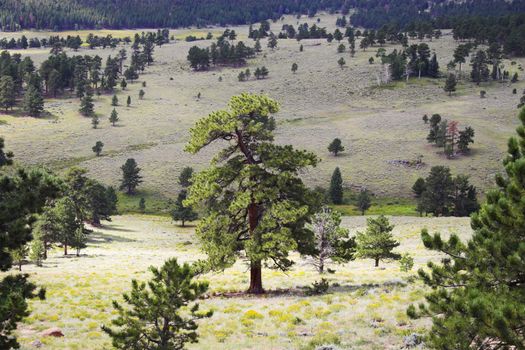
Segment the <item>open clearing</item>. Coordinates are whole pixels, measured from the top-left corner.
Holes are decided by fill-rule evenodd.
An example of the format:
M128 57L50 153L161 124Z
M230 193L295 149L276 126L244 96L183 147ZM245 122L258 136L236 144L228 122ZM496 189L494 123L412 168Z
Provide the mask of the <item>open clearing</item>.
M200 343L188 346L193 349L312 349L314 345L340 343L344 349L399 349L403 343L403 336L420 331L429 324L424 320L410 321L405 314L407 305L421 300L424 290L419 282L407 282L416 269L425 265L429 259L436 261L439 257L421 245L420 230L426 226L431 232L440 231L445 235L454 232L464 239L471 236L467 218L433 218L393 217L394 235L400 242L399 252L409 252L416 259L413 273L401 273L397 262L381 263L379 268L373 268L373 260L357 260L344 265L331 265L337 272L323 276L334 284L326 295L305 297L301 288L321 278L305 260L295 257L296 265L288 274L264 269L263 282L268 290L289 289L294 293L257 297L239 296L230 298L215 296L201 301L202 310L214 309L214 317L200 322ZM146 280L148 265L160 266L169 257L176 257L181 261L192 261L203 257L192 228L179 228L164 217L136 216L119 216L90 236L88 248L82 251L81 257L64 257L58 247L40 269L32 265L23 266L23 271L31 274L33 281L47 288L47 300L30 302L31 314L18 329L17 333L24 349L31 349L30 343L39 338L48 349L104 349L110 347L110 340L100 329L100 324L108 324L114 314L111 299L120 299L122 293L130 290L130 279ZM248 277L245 264L241 262L220 274L205 275L201 277L210 281L210 294L241 291L248 286ZM366 226L365 217L343 218L343 225L351 230L352 235ZM66 335L62 338L44 338L38 333L50 327L60 327Z
M20 163L41 164L60 170L73 165L86 167L92 176L108 184L118 184L121 165L132 156L143 170L144 182L140 196L174 198L179 189L175 179L183 166L194 166L197 170L207 165L212 154L211 150L194 156L184 153L183 149L188 137L188 129L200 118L215 110L223 108L231 96L243 92L265 93L281 103L282 109L278 116L277 141L314 151L322 160L319 166L302 174L309 184L327 186L331 174L336 165L341 168L346 186L355 188L366 186L379 196L406 197L410 195L410 188L417 177L426 175L432 165L447 165L456 173L469 174L474 184L484 191L493 184L493 176L499 169L506 147L506 141L516 125L517 104L525 83L520 81L516 84L489 83L478 87L466 81L461 82L454 97L448 97L442 90L443 80L416 79L383 87L376 87L376 73L382 70L380 63L368 64L368 58L375 55L376 47L358 51L353 59L349 53L337 54L338 42L328 43L324 40L279 40L278 48L272 52L262 41L264 52L250 61L247 68L268 67L270 74L268 79L238 83L237 78L240 68L213 69L207 72L192 72L185 57L192 45L209 46L211 41L186 42L179 40L155 50L155 62L139 80L147 82L145 100L139 101L140 83L130 84L127 91L117 91L122 106L117 107L121 121L119 127L111 127L109 121L111 95L104 95L96 98L96 111L101 117L100 129L92 130L89 118L84 118L78 113L79 101L75 98L48 100L45 107L53 117L39 119L4 115L0 116L0 132ZM440 113L446 119L459 121L461 128L470 124L476 132L472 155L454 160L447 160L426 142L427 128L421 120L422 114ZM446 68L456 43L448 32L442 37L427 44L437 53L442 73ZM392 165L387 161L404 159L411 160L421 153L426 166L418 170ZM338 157L330 156L325 148L334 137L340 137L347 150ZM272 30L278 33L283 23L313 22L317 19L287 17L284 22L272 23ZM119 49L80 49L77 54L115 55ZM20 51L31 56L38 64L48 56L48 49ZM105 143L104 156L96 158L90 149L98 139ZM173 30L171 34L180 39L189 34L203 35L207 30ZM320 15L320 25L334 30L336 16ZM525 62L521 58L513 65L506 59L503 64L513 73ZM246 39L247 26L233 27L239 34L239 39ZM338 67L337 61L342 55L348 64L343 70ZM128 95L134 100L130 109L123 106ZM295 61L300 68L294 75L289 68ZM24 33L28 36L49 36L44 32ZM487 90L487 98L480 99L479 90ZM387 53L396 46L386 45ZM518 94L512 95L512 88L517 88ZM304 52L299 52L300 44L304 45Z

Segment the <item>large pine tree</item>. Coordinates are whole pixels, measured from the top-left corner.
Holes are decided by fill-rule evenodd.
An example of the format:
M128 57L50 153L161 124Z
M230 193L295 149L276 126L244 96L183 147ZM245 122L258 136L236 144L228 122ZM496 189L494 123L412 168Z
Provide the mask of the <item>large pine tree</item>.
M240 257L244 256L250 263L250 285L248 293L264 293L261 270L264 263L286 271L293 263L288 255L289 251L296 250L303 252L312 245L312 233L305 228L306 221L315 208L311 205L313 197L298 176L300 170L317 164L317 157L309 152L296 150L291 146L281 146L273 143L276 123L272 115L278 111L279 105L265 95L243 94L231 98L228 110L217 111L200 120L191 131L191 138L186 148L190 153L196 153L212 143L226 141L225 147L214 160L209 168L194 176L185 205L206 203L208 215L199 222L197 232L210 263L215 269L223 269L230 266Z

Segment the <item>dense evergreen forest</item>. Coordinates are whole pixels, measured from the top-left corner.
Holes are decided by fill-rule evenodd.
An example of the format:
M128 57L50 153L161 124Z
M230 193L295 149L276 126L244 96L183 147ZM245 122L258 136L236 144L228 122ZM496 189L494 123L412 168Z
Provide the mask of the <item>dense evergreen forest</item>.
M524 1L486 0L472 0L461 2L414 0L271 0L264 1L250 0L235 0L231 1L219 0L129 0L113 1L91 0L3 0L0 9L0 24L4 31L10 31L33 28L62 30L80 28L93 28L176 27L196 25L221 24L219 25L252 23L266 19L277 19L284 14L294 13L312 15L321 10L348 14L350 9L358 9L352 16L352 24L361 26L378 28L383 25L395 23L398 27L421 21L432 21L437 27L448 28L452 26L455 17L486 15L499 16L525 11Z

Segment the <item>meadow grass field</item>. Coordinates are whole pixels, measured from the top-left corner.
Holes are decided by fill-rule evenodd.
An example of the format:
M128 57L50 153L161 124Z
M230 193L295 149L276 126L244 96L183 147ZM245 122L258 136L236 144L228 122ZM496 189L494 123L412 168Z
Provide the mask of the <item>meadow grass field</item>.
M192 166L199 170L206 166L215 150L211 149L195 156L183 152L189 129L197 120L213 111L225 108L230 96L246 91L266 94L281 103L281 110L277 115L277 141L314 151L321 159L320 165L301 174L309 185L326 187L335 166L340 167L346 187L353 190L367 187L379 198L406 198L411 196L410 188L416 179L427 174L432 165L448 165L454 173L469 174L482 193L494 184L493 179L504 153L508 136L513 133L516 123L517 105L525 84L521 81L514 84L490 82L477 86L464 79L459 83L457 92L450 98L442 89L445 79L413 78L407 81L377 87L377 76L383 69L379 63L369 64L368 59L376 53L377 47L358 51L353 59L348 52L337 54L337 42L329 43L324 40L279 40L276 50L269 49L263 40L263 52L248 63L247 67L214 69L204 72L192 72L186 59L189 48L194 45L209 46L211 41L184 42L186 35L202 36L209 31L216 35L222 29L181 29L170 32L178 40L155 50L155 62L137 82L130 84L125 91L117 90L120 106L116 107L121 120L116 128L107 121L111 110L111 94L96 97L96 111L102 120L98 130L91 129L91 120L78 114L79 102L75 97L46 100L47 116L39 119L25 117L20 113L0 115L0 134L4 136L20 163L45 165L59 171L78 165L89 170L90 175L108 184L118 185L121 166L127 158L134 157L142 169L144 184L140 187L151 202L166 201L175 198L179 190L176 178L183 166ZM428 126L421 121L423 114L439 113L446 119L459 121L461 128L470 124L476 133L471 156L447 160L440 150L427 144ZM441 38L426 42L437 54L443 74L456 44L448 31ZM271 72L267 79L238 82L237 74L248 67L253 71L264 64ZM346 150L336 158L328 153L327 146L334 137L341 138ZM284 21L273 22L271 30L278 31L284 23L315 23L317 19L286 17ZM84 48L70 54L97 54L103 57L117 54L119 48L91 50ZM422 155L425 166L417 169L392 164L396 160L413 160ZM38 66L48 55L48 49L19 51L31 56ZM505 69L522 74L523 59L504 60ZM334 30L336 16L321 14L317 25ZM90 149L98 139L106 144L101 157L96 157ZM246 39L247 26L232 27L239 35L239 39ZM341 70L337 64L338 57L344 57L348 64ZM296 74L291 73L291 63L297 63L299 68ZM146 92L144 100L139 100L138 93L141 88ZM124 105L128 95L133 99L129 108ZM34 32L35 36L48 36L49 32ZM480 99L480 90L486 90L486 98ZM128 30L120 34L131 35L137 31ZM462 69L467 76L469 68L467 63ZM399 47L386 45L387 52ZM102 35L116 32L100 31ZM511 94L515 87L519 94ZM305 51L298 52L301 44Z
M439 256L423 247L419 233L424 226L432 232L439 231L446 236L453 232L464 239L472 235L467 218L434 218L392 217L395 238L401 242L398 252L408 252L414 257L415 267L410 273L401 272L397 262L382 262L376 269L372 260L358 260L342 265L329 265L337 272L320 276L306 259L294 255L295 266L287 273L265 269L263 277L264 287L272 293L260 297L234 294L246 290L248 283L247 266L242 261L222 273L207 274L199 278L210 281L210 289L205 299L200 301L203 310L214 310L214 317L199 322L200 342L187 347L192 349L313 349L318 345L338 344L345 349L400 349L405 335L422 332L429 320L412 321L404 314L408 305L422 300L425 288L414 278L415 270L424 266L428 260L438 261ZM17 333L24 349L32 349L31 343L38 339L49 349L106 349L110 347L110 338L99 328L103 324L107 325L115 314L110 301L121 300L121 294L129 290L131 279L145 280L149 277L148 266L160 266L168 258L175 257L180 261L194 261L203 257L193 227L181 228L165 217L129 215L115 217L112 222L106 222L89 237L88 247L76 258L73 254L65 258L61 249L56 248L42 267L23 265L22 270L32 275L32 280L47 289L47 300L30 302L31 315L19 326ZM305 296L305 287L322 278L327 278L331 284L328 293L320 296ZM343 219L343 226L349 228L352 235L366 227L366 217L348 217ZM51 327L59 327L65 336L61 338L43 337L40 332Z

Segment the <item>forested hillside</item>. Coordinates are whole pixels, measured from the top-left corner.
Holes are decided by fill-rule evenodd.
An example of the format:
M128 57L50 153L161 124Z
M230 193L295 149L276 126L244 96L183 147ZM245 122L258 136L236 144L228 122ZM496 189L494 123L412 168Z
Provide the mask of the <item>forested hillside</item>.
M92 0L3 0L0 4L0 23L4 31L12 31L22 29L49 29L62 30L80 28L88 28L179 27L193 25L224 24L245 24L271 18L275 19L285 14L295 13L312 15L321 10L346 14L352 9L357 9L352 18L353 24L368 27L379 27L385 24L397 23L398 27L421 21L435 21L441 28L450 27L453 17L487 15L496 16L525 11L525 5L523 1L490 0L455 2L440 0L429 1L423 0L304 0L230 0L122 0L118 1Z

